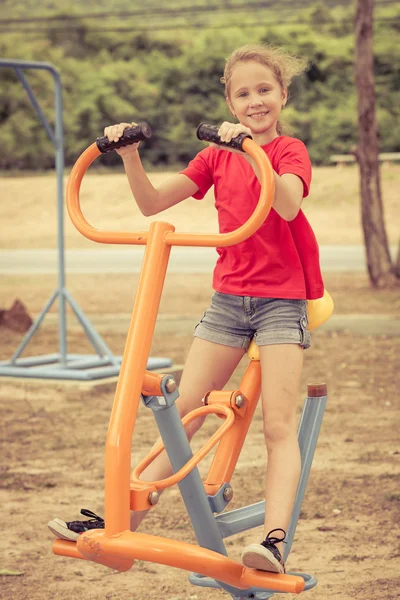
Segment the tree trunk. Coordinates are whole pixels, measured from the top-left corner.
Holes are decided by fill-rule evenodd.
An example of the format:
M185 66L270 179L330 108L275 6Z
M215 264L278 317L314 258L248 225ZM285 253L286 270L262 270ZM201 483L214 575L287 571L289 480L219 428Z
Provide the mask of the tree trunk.
M355 24L356 43L355 54L355 78L357 90L358 105L359 144L356 154L360 170L361 204L361 212L369 277L373 286L379 288L391 286L398 282L392 265L384 222L380 182L378 136L375 108L374 76L373 61L373 16L374 0L357 0L357 6Z
M400 279L400 241L399 244L397 252L397 258L395 266L395 273L396 277Z

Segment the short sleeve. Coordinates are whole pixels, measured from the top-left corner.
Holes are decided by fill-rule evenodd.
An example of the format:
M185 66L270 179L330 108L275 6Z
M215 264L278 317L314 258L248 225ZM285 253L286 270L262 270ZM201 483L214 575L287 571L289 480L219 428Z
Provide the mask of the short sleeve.
M292 138L289 144L285 146L279 159L277 172L280 176L288 173L296 175L302 179L303 185L303 198L308 197L312 174L312 167L308 152L303 142Z
M212 159L212 147L207 147L197 154L197 155L181 173L183 174L193 181L200 189L192 196L196 199L203 199L205 195L214 183L211 161Z

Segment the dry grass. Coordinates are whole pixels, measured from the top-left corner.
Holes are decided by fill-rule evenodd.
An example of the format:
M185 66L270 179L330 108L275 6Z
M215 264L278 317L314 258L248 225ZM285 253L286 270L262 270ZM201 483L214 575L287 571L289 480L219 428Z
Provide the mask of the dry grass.
M216 212L214 208L212 191L200 202L190 199L152 218L142 217L132 197L125 174L98 174L89 172L82 183L81 196L82 209L89 222L99 229L134 231L147 230L150 221L161 220L173 223L178 231L195 231L204 232L217 231ZM13 178L0 178L2 205L2 230L0 248L51 248L56 246L56 182L54 173L48 175ZM363 237L360 222L358 171L356 166L341 167L325 167L315 168L311 195L304 202L303 207L315 231L320 244L362 244ZM398 190L400 186L400 166L389 165L382 168L381 172L387 231L390 243L396 244L398 240ZM94 244L83 238L66 217L65 230L66 248L90 248ZM169 177L172 173L153 173L149 176L155 185Z

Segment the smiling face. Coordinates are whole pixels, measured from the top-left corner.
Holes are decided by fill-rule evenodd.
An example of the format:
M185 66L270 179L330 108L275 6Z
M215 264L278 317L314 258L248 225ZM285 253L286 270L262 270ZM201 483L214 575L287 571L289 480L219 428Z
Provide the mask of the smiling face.
M240 61L234 66L229 86L229 95L227 99L228 105L233 115L239 120L241 124L251 129L255 141L261 145L268 143L278 136L276 128L280 113L287 100L287 90L282 88L276 78L272 69L256 61Z

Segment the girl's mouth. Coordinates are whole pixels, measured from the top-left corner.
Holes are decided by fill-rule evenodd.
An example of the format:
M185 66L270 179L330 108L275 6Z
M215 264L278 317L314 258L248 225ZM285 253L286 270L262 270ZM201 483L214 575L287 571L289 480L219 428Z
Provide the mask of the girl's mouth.
M258 120L263 118L264 117L269 113L265 111L264 112L260 112L254 113L249 115L250 118Z

